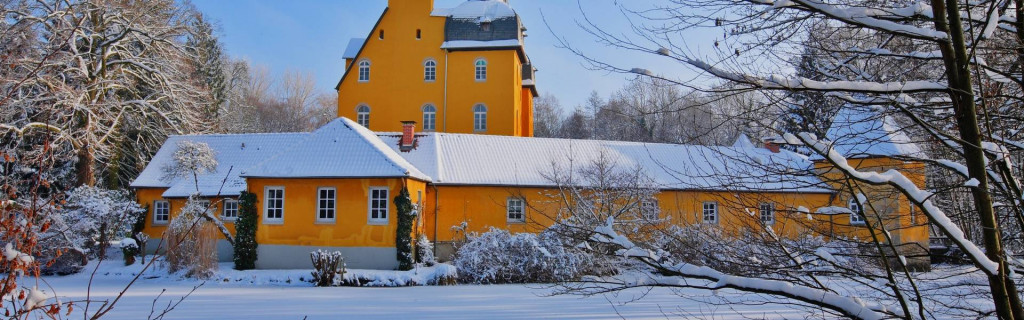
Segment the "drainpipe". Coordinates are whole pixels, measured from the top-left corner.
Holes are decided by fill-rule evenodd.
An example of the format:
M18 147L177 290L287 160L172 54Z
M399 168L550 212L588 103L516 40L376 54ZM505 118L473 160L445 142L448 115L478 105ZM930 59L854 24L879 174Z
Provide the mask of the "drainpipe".
M431 184L431 186L434 190L435 197L434 206L434 216L435 221L434 226L434 235L433 244L434 242L433 250L434 256L436 260L437 255L438 241L438 209L439 193L438 189L435 185Z
M447 123L446 118L447 120L447 108L448 88L447 84L448 74L448 57L449 51L445 49L445 65L444 88L443 117L442 132L448 132L446 127Z

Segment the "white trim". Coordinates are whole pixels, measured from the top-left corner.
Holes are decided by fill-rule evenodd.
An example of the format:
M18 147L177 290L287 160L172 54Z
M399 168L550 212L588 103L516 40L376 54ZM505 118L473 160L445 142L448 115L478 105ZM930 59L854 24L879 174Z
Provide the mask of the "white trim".
M758 204L758 215L759 221L767 225L774 225L777 220L776 213L775 204L770 202L762 202ZM767 208L769 214L768 216L770 219L766 221L765 219L765 208Z
M487 122L488 114L488 109L485 103L477 103L473 105L472 111L473 115L472 119L473 123L473 128L474 132L486 132L488 126ZM482 128L477 127L477 116L482 114ZM477 107L482 107L482 111L477 111Z
M437 115L437 108L431 103L426 103L421 107L422 123L422 131L436 131ZM426 117L428 113L432 115L431 123L427 121ZM428 107L434 109L431 111L427 111ZM428 123L431 125L428 129Z
M371 77L371 68L372 64L369 59L363 58L356 62L357 66L357 82L361 83L365 83L370 81ZM366 79L362 79L362 74L363 62L365 62L366 72Z
M706 201L702 203L701 219L702 223L711 224L718 224L720 221L720 216L718 207L718 203L713 201ZM707 219L707 213L710 212L712 219L710 220Z
M262 220L263 224L284 224L285 204L285 186L265 186L263 196L263 211ZM269 202L270 198L268 192L271 190L281 190L281 218L269 218Z
M235 199L223 199L221 206L221 213L220 218L224 221L236 221L238 217L239 209L238 204L239 206L239 201ZM229 217L225 215L228 208L228 203L234 203L234 207L235 215L234 217Z
M170 218L170 205L169 201L165 200L153 200L153 206L152 213L153 211L152 224L155 225L168 225ZM166 204L166 213L167 219L161 221L157 219L157 203L161 203Z
M645 199L641 201L640 206L641 219L646 220L656 220L660 219L660 204L657 198L653 197ZM653 215L650 214L653 213Z
M488 61L484 58L478 58L474 60L474 65L473 63L474 69L474 80L477 82L485 82L487 81L488 65ZM478 77L478 71L477 73L478 64L479 62L483 62L483 78Z
M850 225L866 225L866 217L864 214L864 209L861 205L856 198L851 198L848 202L848 208L851 212L849 216L850 216ZM861 219L855 219L855 217L859 217Z
M526 199L519 197L508 197L506 201L506 219L508 223L525 223L526 219ZM518 205L520 218L516 219L511 217L512 211L511 212L513 200L519 202Z
M367 194L367 224L372 225L386 225L389 223L390 213L390 202L389 204L390 191L388 187L369 187ZM373 218L372 215L374 198L373 197L373 191L384 191L384 218Z
M318 187L316 191L316 201L315 222L320 223L327 223L332 224L336 222L337 216L337 189L333 187ZM328 200L333 201L333 207L329 208L325 208L321 207L321 203L323 199L321 197L321 191L326 191L324 190L328 190L332 192L333 197ZM327 209L331 210L331 218L321 218L320 213L321 209Z
M436 60L432 58L427 58L422 62L423 70L423 78L424 82L433 83L431 82L436 82L437 78L437 66L438 64ZM432 75L433 75L432 79L427 79L427 67L433 68ZM429 67L427 64L432 62L434 65Z

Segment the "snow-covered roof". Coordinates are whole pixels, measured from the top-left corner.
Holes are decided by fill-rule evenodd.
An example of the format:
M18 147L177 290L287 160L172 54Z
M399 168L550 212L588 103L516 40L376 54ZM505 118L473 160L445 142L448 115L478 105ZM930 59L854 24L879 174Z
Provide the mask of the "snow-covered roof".
M744 134L740 134L737 138L733 145L734 148L755 148L755 146L750 140L748 136Z
M919 157L923 155L921 149L907 136L902 128L889 116L880 114L870 107L846 106L838 112L826 134L826 139L831 141L833 149L848 158L859 158L879 156L890 157L898 156L913 157Z
M744 147L717 147L613 141L561 139L442 133L417 134L417 149L397 153L432 178L434 184L449 185L551 186L555 184L549 177L553 170L565 170L587 166L604 157L623 170L639 168L661 189L699 189L718 190L830 192L810 170L811 164L805 157L786 151L775 153L762 148ZM394 150L398 151L399 133L378 133L379 137Z
M365 38L353 38L349 40L343 55L343 59L351 59L355 58L359 51L362 47L365 42Z
M371 131L346 118L338 118L311 133L308 137L297 143L292 147L264 161L252 168L241 173L242 177L314 178L383 177L409 177L430 182L430 177L424 174L382 141Z
M515 48L520 46L523 44L517 39L507 39L505 40L479 41L467 40L444 41L440 47L443 49L455 49L478 48Z
M199 191L202 196L214 196L218 194L226 196L236 196L246 188L245 180L239 175L243 170L255 165L261 160L279 153L305 137L309 133L261 133L257 134L222 134L200 135L175 135L168 138L143 171L130 185L136 188L154 187L159 188L168 188L162 196L169 198L186 197L196 192L196 184L191 177L180 177L164 180L164 168L173 164L173 155L180 141L191 141L205 143L214 150L218 164L216 170L199 176Z
M498 0L471 0L462 3L454 8L433 11L438 12L443 12L445 16L460 19L474 19L483 18L492 20L501 18L514 17L516 12L504 1Z

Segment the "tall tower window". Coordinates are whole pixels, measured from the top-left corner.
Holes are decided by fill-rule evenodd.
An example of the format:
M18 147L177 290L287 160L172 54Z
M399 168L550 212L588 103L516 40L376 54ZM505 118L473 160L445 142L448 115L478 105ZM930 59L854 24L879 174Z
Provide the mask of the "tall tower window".
M363 59L358 64L358 82L368 82L370 79L370 61Z
M436 107L432 105L428 104L422 108L423 114L423 130L431 131L436 130Z
M482 104L478 104L473 107L474 121L474 131L486 131L487 127L487 108Z
M424 81L436 81L436 62L433 60L428 60L424 62Z
M475 63L475 81L485 81L487 77L487 64L486 60L482 59L477 59Z
M365 105L361 105L357 107L357 123L364 127L369 128L370 120L370 108Z

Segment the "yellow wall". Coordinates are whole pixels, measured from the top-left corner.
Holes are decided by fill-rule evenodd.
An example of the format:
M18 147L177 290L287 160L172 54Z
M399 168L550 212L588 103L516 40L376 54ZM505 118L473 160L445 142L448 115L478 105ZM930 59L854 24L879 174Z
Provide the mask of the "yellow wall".
M136 192L137 201L144 206L148 207L144 232L152 239L159 239L167 228L167 224L154 224L154 201L161 200L165 200L169 202L170 208L170 217L169 221L177 217L187 200L186 198L176 198L166 199L161 196L168 189L164 188L138 188ZM222 200L229 199L237 200L237 198L222 198L203 198L211 201L215 215L219 217L223 211ZM233 220L223 220L224 224L232 235L235 231Z
M407 184L412 200L416 202L418 193L424 191L425 183L419 181L400 178L374 179L276 179L248 178L248 189L257 195L259 206L260 222L257 229L257 242L261 244L317 246L394 247L397 222L393 199L398 195L404 184ZM386 224L368 224L368 193L370 187L387 187L389 191L389 204L388 220ZM283 186L285 190L283 223L276 224L266 221L263 210L265 195L264 191L266 186ZM334 187L337 192L336 217L333 223L316 222L317 187Z
M463 133L474 133L472 108L479 102L488 107L488 130L477 133L524 136L530 131L523 129L521 64L517 50L472 51L456 51L448 53L440 48L443 41L445 17L430 17L432 1L409 0L396 0L391 2L356 59L346 62L346 66L368 58L371 64L370 81L358 82L358 66L352 66L338 87L338 116L357 120L356 108L363 103L370 107L370 129L376 131L401 131L400 121L412 120L419 122L418 128L422 129L422 107L427 104L436 106L436 131ZM488 61L487 81L477 82L474 76L474 63L478 57ZM424 81L423 64L428 58L437 61L436 81ZM415 37L417 28L421 30L421 40ZM379 38L380 30L384 30L384 39Z

